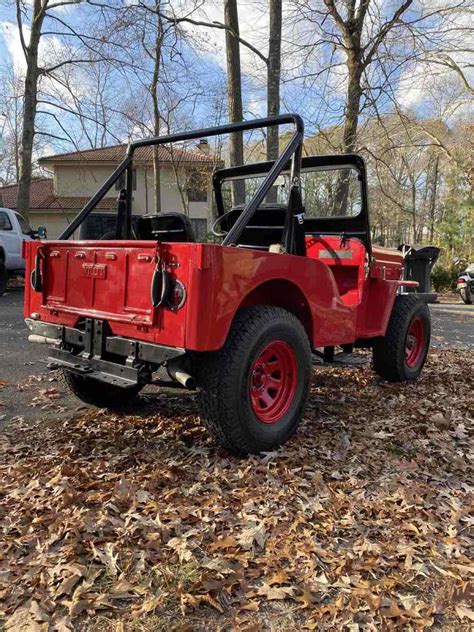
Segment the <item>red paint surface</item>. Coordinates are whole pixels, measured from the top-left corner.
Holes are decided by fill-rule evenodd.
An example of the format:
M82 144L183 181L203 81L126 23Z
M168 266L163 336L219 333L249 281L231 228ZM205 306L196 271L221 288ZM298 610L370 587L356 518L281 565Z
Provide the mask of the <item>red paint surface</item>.
M384 335L401 276L402 256L398 252L374 248L371 262L360 240L351 238L341 245L340 237L321 238L307 237L307 257L272 253L207 244L168 243L158 245L152 241L109 242L31 241L26 244L27 280L34 265L37 248L42 248L43 292L37 293L26 283L24 315L28 317L36 311L43 321L73 326L83 317L107 319L114 334L199 351L216 350L223 345L235 314L240 307L258 304L280 305L300 316L314 347L352 343L355 339ZM168 271L183 282L187 291L187 299L183 308L174 313L168 309L152 307L150 299L151 280L158 255ZM328 250L334 252L331 258L327 257Z
M424 348L424 321L420 318L415 318L410 324L407 335L405 347L405 360L408 367L413 368L417 367L423 354Z
M294 351L288 343L283 341L273 341L265 346L251 367L249 388L250 400L254 414L261 422L269 424L277 423L288 412L296 393L298 382L298 374L296 357Z

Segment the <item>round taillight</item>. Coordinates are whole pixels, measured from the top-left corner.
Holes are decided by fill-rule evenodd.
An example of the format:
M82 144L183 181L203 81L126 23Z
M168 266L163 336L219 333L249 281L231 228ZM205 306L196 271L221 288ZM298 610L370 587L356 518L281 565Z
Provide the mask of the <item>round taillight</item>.
M182 308L186 300L187 295L185 286L181 281L177 279L173 279L171 282L171 286L167 301L167 307L173 311L176 311Z

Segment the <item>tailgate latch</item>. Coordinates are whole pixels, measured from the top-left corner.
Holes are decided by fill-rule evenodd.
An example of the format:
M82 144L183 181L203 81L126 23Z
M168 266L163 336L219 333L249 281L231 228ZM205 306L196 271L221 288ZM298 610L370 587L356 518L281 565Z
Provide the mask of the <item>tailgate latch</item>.
M152 306L156 308L160 306L165 302L169 295L171 286L170 281L170 276L168 272L165 268L166 264L158 259L155 268L152 279L151 288L151 300Z
M42 248L38 248L35 259L35 264L34 268L31 273L30 278L30 284L33 290L37 292L41 292L43 284L42 282L41 263L41 259L44 259L44 254Z

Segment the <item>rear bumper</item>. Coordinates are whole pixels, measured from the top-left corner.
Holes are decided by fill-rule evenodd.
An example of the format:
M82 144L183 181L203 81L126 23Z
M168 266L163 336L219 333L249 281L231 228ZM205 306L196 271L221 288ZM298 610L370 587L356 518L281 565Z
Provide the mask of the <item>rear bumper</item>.
M48 367L52 369L62 368L78 374L87 376L105 383L128 388L137 385L142 385L150 382L152 372L166 362L185 353L185 349L142 342L109 334L106 321L86 319L84 330L65 326L42 322L27 318L25 322L31 333L30 337L31 341L53 343L48 360Z

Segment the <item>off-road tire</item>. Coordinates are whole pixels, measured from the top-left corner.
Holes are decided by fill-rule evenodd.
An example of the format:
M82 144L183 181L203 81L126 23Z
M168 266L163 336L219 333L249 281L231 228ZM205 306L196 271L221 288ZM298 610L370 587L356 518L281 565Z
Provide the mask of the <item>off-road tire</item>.
M59 370L59 379L76 397L85 403L101 408L107 408L113 410L120 410L128 407L133 404L143 386L136 386L126 389L113 385L109 385L89 377L79 375L67 370Z
M407 295L401 295L396 298L385 336L376 340L373 347L373 368L381 378L390 382L396 382L411 381L417 379L424 365L429 348L431 335L431 321L429 309L425 303L415 296ZM421 320L423 324L422 344L419 357L414 366L408 366L406 357L407 339L410 326L415 319Z
M470 305L472 304L472 295L469 287L467 287L460 290L460 294L461 298L465 304Z
M0 260L0 296L2 296L5 292L7 285L8 280L8 276L5 264L3 260Z
M201 356L197 363L197 373L201 416L204 424L219 444L234 453L242 455L272 450L287 441L295 432L303 415L310 387L311 373L311 350L307 335L300 321L292 314L282 308L269 306L258 306L242 309L236 316L224 346L221 350ZM251 370L262 353L269 345L280 344L290 351L295 370L291 403L286 411L282 410L281 415L275 423L264 423L257 417L251 402L251 380L255 374Z

